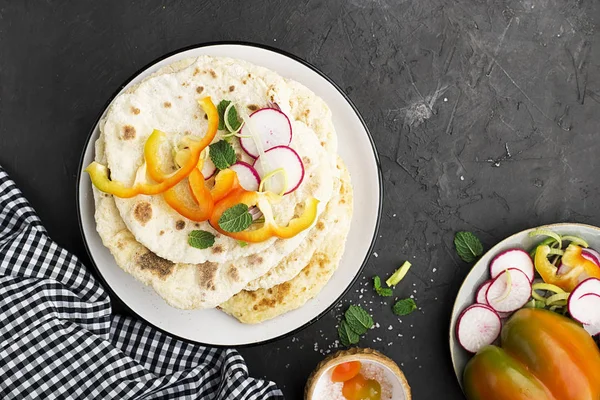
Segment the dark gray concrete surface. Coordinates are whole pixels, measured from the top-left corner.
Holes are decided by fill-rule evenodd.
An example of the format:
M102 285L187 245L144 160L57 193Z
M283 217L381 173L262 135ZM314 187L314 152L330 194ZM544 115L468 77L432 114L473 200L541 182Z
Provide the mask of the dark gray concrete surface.
M461 399L462 395L451 368L447 339L451 305L461 282L471 267L456 257L451 241L456 230L474 230L487 248L511 233L546 222L571 221L600 225L599 139L600 115L600 3L593 0L523 0L519 1L445 0L173 1L0 1L0 161L36 208L54 239L89 263L78 227L75 204L75 178L82 149L92 124L113 92L137 70L159 56L187 45L216 40L241 40L270 45L294 53L318 67L346 91L362 113L374 137L382 161L385 195L380 236L363 276L387 275L408 258L415 265L396 293L400 296L415 295L421 310L399 321L361 279L345 300L368 306L380 327L369 332L360 344L380 350L401 363L418 399ZM241 350L252 374L277 381L289 399L300 399L307 376L333 344L340 307L297 335L263 346ZM121 304L115 302L115 312L125 312Z

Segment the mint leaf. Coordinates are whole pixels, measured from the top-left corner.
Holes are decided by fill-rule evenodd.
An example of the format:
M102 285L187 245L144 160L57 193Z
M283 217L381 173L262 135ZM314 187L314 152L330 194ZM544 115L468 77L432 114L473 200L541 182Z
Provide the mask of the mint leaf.
M195 248L201 249L205 249L213 246L215 241L215 236L211 233L206 231L200 230L194 230L189 233L188 238L188 244Z
M225 130L224 118L224 114L226 109L231 102L226 100L222 100L217 106L218 116L219 114L219 119L218 130Z
M343 346L348 346L352 344L355 344L359 342L359 335L354 332L346 321L342 320L340 323L338 330L338 334L340 339L340 341Z
M457 253L462 260L469 263L474 262L483 252L483 247L480 241L473 233L469 232L457 232L454 239L454 242Z
M345 313L346 322L349 326L357 335L361 335L365 333L372 327L374 323L372 318L364 309L359 306L351 305Z
M249 227L252 223L252 217L248 211L248 207L246 204L240 203L225 210L219 219L218 224L220 228L227 232L239 232L244 230Z
M373 279L374 288L377 294L384 297L390 297L394 294L393 293L392 289L388 288L382 288L381 285L381 280L379 276L374 276Z
M240 240L237 241L237 242L240 247L242 247L242 248L247 246L248 244L247 242Z
M209 146L209 155L214 165L220 170L226 169L237 161L235 151L231 145L225 140L221 140L218 142L214 143Z
M237 111L234 105L229 110L227 115L225 116L227 124L226 122L225 126L229 132L235 132L241 127L241 123L239 120Z
M417 309L417 306L415 302L412 298L407 298L398 301L394 304L393 309L394 314L401 316L407 315L411 313Z

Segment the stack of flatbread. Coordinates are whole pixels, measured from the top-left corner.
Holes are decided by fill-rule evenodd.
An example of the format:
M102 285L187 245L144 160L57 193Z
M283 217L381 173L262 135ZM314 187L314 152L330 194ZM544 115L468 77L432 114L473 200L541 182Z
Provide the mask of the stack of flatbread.
M240 245L239 241L217 232L206 222L194 222L183 217L167 204L161 195L150 196L140 195L128 199L118 198L94 189L97 230L105 246L110 250L119 266L140 281L150 286L173 307L184 309L218 308L245 323L258 323L300 307L322 289L337 268L342 255L352 216L352 188L349 175L337 151L337 138L329 109L323 100L301 84L284 78L270 70L236 59L203 56L178 62L158 71L114 100L100 125L101 134L95 146L95 160L109 167L111 179L131 185L147 178L143 172L144 144L154 129L163 131L174 148L187 135L203 137L207 128L206 115L198 105L199 98L210 96L215 104L224 98L250 111L276 104L291 122L293 135L290 145L301 157L305 170L304 179L298 188L272 207L278 223L284 224L301 213L306 198L314 197L319 200L318 217L311 227L288 239L271 238L263 242ZM215 234L215 243L211 248L199 249L188 245L188 234L194 230L204 230ZM238 144L237 138L232 141L238 160L253 161ZM218 132L215 142L224 133Z

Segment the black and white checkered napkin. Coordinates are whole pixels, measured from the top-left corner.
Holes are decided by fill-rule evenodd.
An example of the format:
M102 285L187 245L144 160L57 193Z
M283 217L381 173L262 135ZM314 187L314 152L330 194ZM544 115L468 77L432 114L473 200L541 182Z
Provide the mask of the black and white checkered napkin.
M0 399L182 399L187 398L212 399L283 399L282 394L273 383L250 378L242 357L234 350L208 348L176 340L136 320L111 314L110 300L106 292L75 256L60 247L49 238L39 218L4 170L0 166Z

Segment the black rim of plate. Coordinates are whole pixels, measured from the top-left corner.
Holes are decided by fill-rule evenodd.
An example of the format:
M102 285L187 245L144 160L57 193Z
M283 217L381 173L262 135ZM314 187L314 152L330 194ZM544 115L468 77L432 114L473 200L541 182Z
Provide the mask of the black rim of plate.
M79 226L85 247L92 264L105 289L114 297L118 299L123 303L130 313L154 328L166 334L187 342L191 342L206 346L221 348L244 348L267 344L280 340L300 332L320 319L330 311L348 292L356 282L367 264L375 244L380 226L383 203L383 184L380 160L373 138L363 118L355 105L344 91L330 78L310 63L288 52L270 46L242 41L217 41L197 44L184 47L168 53L152 61L139 69L121 85L117 89L111 96L94 122L84 145L77 174L76 193L76 201ZM379 201L375 227L369 248L354 278L337 299L318 315L302 325L288 332L266 340L249 343L229 345L206 343L182 337L155 325L137 313L130 305L123 301L107 282L97 265L92 255L86 235L84 231L79 199L81 178L85 154L97 126L103 114L110 104L121 91L127 85L140 74L161 61L182 52L194 49L220 45L238 45L257 48L280 54L309 68L325 79L340 93L353 110L359 119L370 141L377 169L379 188Z

